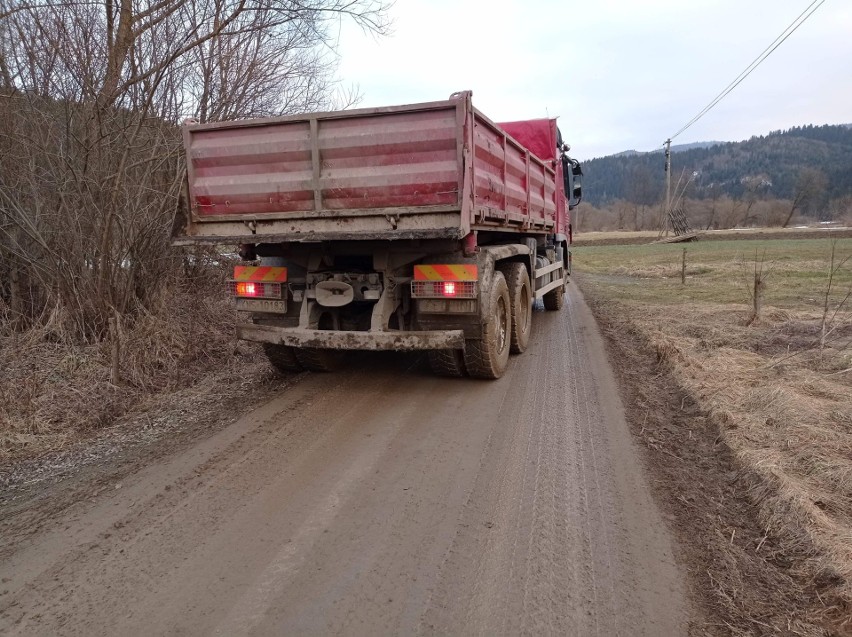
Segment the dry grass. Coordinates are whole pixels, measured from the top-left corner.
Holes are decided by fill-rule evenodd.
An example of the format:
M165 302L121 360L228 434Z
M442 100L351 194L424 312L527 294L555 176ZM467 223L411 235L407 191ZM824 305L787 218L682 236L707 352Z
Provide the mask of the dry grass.
M5 362L0 371L0 461L38 455L59 449L112 423L143 405L145 401L191 386L212 370L227 364L235 354L233 327L235 313L227 304L222 283L225 270L220 266L209 266L175 277L174 285L166 286L150 309L141 311L121 325L120 384L110 383L110 342L78 343L68 338L61 312L55 312L39 325L23 333L8 331L0 333L0 358Z
M743 228L701 231L704 239L714 240L735 239L749 239L755 237L765 238L769 235L780 238L820 238L829 233L836 235L849 236L849 227L831 226L805 228L801 227L781 228L777 227L769 228ZM659 237L659 232L655 230L648 230L634 231L622 230L620 231L602 231L582 232L574 234L574 240L582 245L611 244L619 241L645 243L656 241Z
M668 364L678 381L713 418L729 445L750 469L760 476L761 482L752 495L760 503L767 529L793 543L797 553L809 546L814 549L811 563L800 566L822 580L835 582L844 598L852 600L852 385L847 374L831 373L849 362L849 353L839 350L796 349L793 344L813 342L812 335L819 324L819 318L803 316L779 321L765 318L757 329L746 328L749 309L707 308L667 308L665 323L652 313L636 319L660 358ZM697 325L706 329L706 336L695 334ZM781 349L781 335L792 348Z
M690 250L694 274L685 287L671 280L674 251L650 246L639 248L583 248L575 251L575 266L581 272L585 261L596 275L586 277L583 284L612 304L609 312L621 314L631 330L655 351L659 361L715 425L750 481L749 496L757 506L765 537L774 538L773 554L764 558L789 562L791 572L814 589L839 634L852 631L852 513L852 309L843 295L852 287L852 271L844 270L835 281L836 290L829 300L834 330L824 348L819 347L830 249L829 241L749 242L747 250L772 264L764 310L759 320L751 324L746 281L748 274L747 259L727 245L709 244ZM837 254L852 253L852 241L838 241ZM758 554L767 547L753 547Z

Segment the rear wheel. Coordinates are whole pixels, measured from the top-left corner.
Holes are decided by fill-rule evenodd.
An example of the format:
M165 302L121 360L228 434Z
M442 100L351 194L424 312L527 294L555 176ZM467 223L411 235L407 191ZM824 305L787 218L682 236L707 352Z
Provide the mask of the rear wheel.
M294 348L289 346L269 343L263 343L263 349L266 356L269 361L276 370L283 373L290 373L303 371L303 369L296 357Z
M308 371L326 373L336 371L342 365L342 353L335 350L324 349L320 348L294 348L295 356L301 366Z
M463 350L445 349L440 350L432 350L427 352L427 357L431 370L437 375L451 377L461 377L466 375Z
M566 284L565 280L562 285L546 293L543 297L544 308L549 311L560 311L564 304L564 297Z
M501 272L494 272L488 307L483 309L483 331L481 340L467 341L464 356L465 366L470 376L481 378L494 379L501 377L507 368L511 342L511 304L506 280Z
M511 353L516 354L522 353L527 349L531 333L532 315L532 298L531 285L528 270L523 263L512 262L500 268L506 279L511 306Z

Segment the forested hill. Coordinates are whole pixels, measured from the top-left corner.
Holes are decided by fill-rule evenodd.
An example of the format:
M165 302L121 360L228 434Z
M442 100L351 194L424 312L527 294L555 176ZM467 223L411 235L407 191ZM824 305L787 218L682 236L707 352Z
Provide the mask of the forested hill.
M752 138L744 142L721 143L707 147L692 147L672 153L672 188L683 174L683 180L692 180L686 195L697 198L727 194L733 198L739 198L749 191L760 197L793 198L804 171L825 175L819 179L826 185L824 196L828 199L852 195L852 128L848 125L807 125ZM614 155L584 162L584 198L597 207L621 199L648 205L661 201L665 187L664 152L656 151L651 153Z

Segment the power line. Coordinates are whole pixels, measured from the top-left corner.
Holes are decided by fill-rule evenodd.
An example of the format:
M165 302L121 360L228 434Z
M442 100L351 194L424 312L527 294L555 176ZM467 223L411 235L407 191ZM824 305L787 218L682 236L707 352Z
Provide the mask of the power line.
M732 91L743 81L772 53L793 33L823 4L826 0L814 0L781 34L718 95L694 117L677 132L668 139L673 140L694 124Z

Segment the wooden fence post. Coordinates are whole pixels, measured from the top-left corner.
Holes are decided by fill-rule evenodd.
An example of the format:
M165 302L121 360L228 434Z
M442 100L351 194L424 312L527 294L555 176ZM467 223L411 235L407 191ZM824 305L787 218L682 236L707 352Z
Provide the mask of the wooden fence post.
M764 290L764 284L762 272L758 273L755 273L754 281L753 302L753 311L752 322L753 322L759 319L761 314Z

